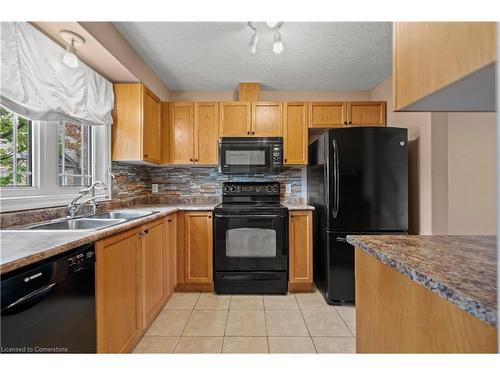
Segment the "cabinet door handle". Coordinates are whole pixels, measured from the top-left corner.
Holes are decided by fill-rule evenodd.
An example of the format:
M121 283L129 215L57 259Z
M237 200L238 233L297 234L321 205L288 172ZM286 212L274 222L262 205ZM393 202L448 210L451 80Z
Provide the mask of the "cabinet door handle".
M148 154L145 154L142 156L147 157L148 157Z
M189 159L192 163L193 159L192 158Z
M352 121L349 121L350 126L352 123Z
M347 121L343 121L345 122L342 124L347 125Z
M145 233L142 231L140 232L139 233L139 237L142 237L140 238L144 237Z
M292 218L295 216L292 214L289 216Z
M167 222L169 222L169 223L173 221L170 219L168 219Z
M149 233L149 229L147 229L143 231L145 232L143 233L148 234Z
M284 160L285 164L287 161L286 157Z
M250 135L250 131L247 131L247 135Z
M254 133L256 132L252 132L252 135L256 134Z
M198 159L194 159L196 163L197 161L198 163Z
M212 218L212 216L210 215L208 215L208 218Z

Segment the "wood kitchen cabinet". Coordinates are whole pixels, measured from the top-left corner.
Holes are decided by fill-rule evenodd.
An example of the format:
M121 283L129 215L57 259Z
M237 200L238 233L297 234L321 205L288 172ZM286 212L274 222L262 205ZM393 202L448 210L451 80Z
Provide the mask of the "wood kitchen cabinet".
M308 138L307 115L307 109L308 107L306 102L285 102L283 105L283 135L284 157L284 165L307 165L308 161Z
M214 102L201 102L197 103L187 102L172 102L169 109L170 115L170 164L200 164L213 165L218 163L219 104Z
M129 353L172 295L176 282L177 219L175 213L96 242L96 300L97 346L98 353Z
M170 121L170 164L193 164L193 159L194 149L193 140L194 126L193 124L194 120L193 116L194 106L192 102L172 102L169 107Z
M347 102L347 126L386 126L386 102L380 101L355 101L353 102Z
M138 227L104 239L95 243L96 255L96 312L97 334L97 353L122 353L131 351L140 337L143 326L142 319L143 315L142 294L142 260L139 236L140 228Z
M145 161L155 163L161 163L161 107L160 100L148 89L143 84L137 83L132 84L114 84L115 106L113 111L112 140L112 161Z
M495 63L497 56L496 23L492 22L395 22L393 26L393 106L395 111L422 111L426 112L437 111L495 111Z
M251 136L262 137L282 137L282 103L278 102L252 102Z
M343 127L347 122L347 109L346 102L309 102L309 128L326 128Z
M142 263L143 267L142 272L142 286L144 315L144 328L148 327L162 308L165 302L167 294L165 287L165 281L168 277L168 268L165 267L166 259L165 260L166 253L164 249L164 236L163 227L164 219L159 219L144 225L139 235L141 241Z
M312 211L290 211L289 216L289 291L311 291L313 284L313 269L312 224Z
M196 283L209 284L213 282L212 257L212 212L184 212L184 262L185 266L184 273L184 283Z
M194 104L194 164L204 164L213 165L218 163L218 149L219 127L219 104L215 102L199 102Z
M219 133L221 137L245 137L251 135L251 102L220 102L220 129Z
M164 256L166 275L165 280L165 291L166 293L165 300L169 299L173 293L177 282L177 242L177 214L171 214L164 219Z
M182 213L178 213L177 228L178 239L177 240L177 280L176 291L213 291L213 285L212 244L212 212L206 211L187 211Z

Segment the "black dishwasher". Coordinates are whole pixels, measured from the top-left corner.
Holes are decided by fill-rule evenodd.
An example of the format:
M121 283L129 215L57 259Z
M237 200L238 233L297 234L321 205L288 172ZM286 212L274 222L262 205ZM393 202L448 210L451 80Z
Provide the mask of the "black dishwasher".
M1 276L1 353L96 353L95 286L95 256L93 244L88 244L40 262L11 272Z

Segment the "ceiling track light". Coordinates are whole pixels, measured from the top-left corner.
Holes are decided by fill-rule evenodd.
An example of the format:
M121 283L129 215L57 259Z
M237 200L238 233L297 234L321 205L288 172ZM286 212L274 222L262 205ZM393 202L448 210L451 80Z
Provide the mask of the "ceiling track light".
M63 57L63 63L67 66L71 68L75 68L79 66L78 58L76 54L76 48L81 46L85 44L85 39L78 34L71 31L65 30L61 30L60 35L67 44L66 51Z
M284 22L280 22L275 25L274 30L275 30L274 35L273 52L276 54L280 54L283 50L284 49L283 44L281 38L281 34L279 30L283 23Z
M253 26L252 22L248 22L247 24L249 28L253 30L253 34L252 35L249 43L247 48L249 52L253 53L254 55L256 52L257 45L258 41L258 38L257 29Z
M276 54L280 54L284 49L283 44L281 38L281 34L279 30L283 24L283 22L265 22L270 28L274 29L274 41L272 50ZM250 41L247 47L248 51L254 54L256 53L257 44L259 39L258 32L257 34L257 29L252 22L247 22L247 26L253 31Z

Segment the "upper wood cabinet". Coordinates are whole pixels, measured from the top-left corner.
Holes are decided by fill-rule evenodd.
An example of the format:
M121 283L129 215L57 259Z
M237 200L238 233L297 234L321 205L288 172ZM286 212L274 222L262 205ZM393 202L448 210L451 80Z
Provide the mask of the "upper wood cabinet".
M356 101L354 102L347 102L347 122L348 126L386 126L386 102L366 101Z
M217 164L218 160L219 104L214 102L201 102L197 103L187 102L173 102L170 106L170 164L205 164L212 165Z
M292 165L296 164L301 165L307 165L308 161L308 140L307 117L307 109L308 107L306 102L285 102L283 105L283 132L284 154L284 163L288 165Z
M169 107L170 117L170 163L175 164L190 164L194 162L194 147L193 142L194 124L193 111L194 107L192 102L172 102Z
M167 292L165 289L165 280L168 276L165 266L164 236L163 231L163 219L158 219L143 226L142 230L139 234L141 241L143 271L142 273L143 277L142 284L143 288L144 328L148 327L164 304Z
M97 334L97 353L122 353L131 351L141 334L143 313L141 279L142 271L141 254L138 234L140 228L135 228L96 242L96 312Z
M313 281L313 270L312 224L312 211L290 211L289 216L289 277L290 289L296 286L300 286L306 288L311 288Z
M114 123L112 126L112 161L146 161L158 164L161 160L161 127L160 120L161 116L160 101L155 95L142 84L138 83L134 84L114 84L115 106L113 112Z
M200 102L194 104L194 160L195 164L207 164L212 165L218 163L218 149L219 127L219 104L215 102Z
M347 113L346 102L309 102L309 128L324 128L341 127L347 124Z
M170 151L172 146L171 142L170 125L170 108L169 110L170 102L161 102L161 164L166 164L170 163Z
M221 137L236 137L251 136L251 102L220 102L220 131L219 133Z
M495 111L495 83L496 39L496 23L478 22L395 22L393 32L393 90L394 110L415 111Z
M252 120L251 135L258 137L278 137L282 136L282 103L278 102L252 102Z
M185 212L184 215L184 276L184 283L194 283L211 284L213 281L212 258L212 212Z

